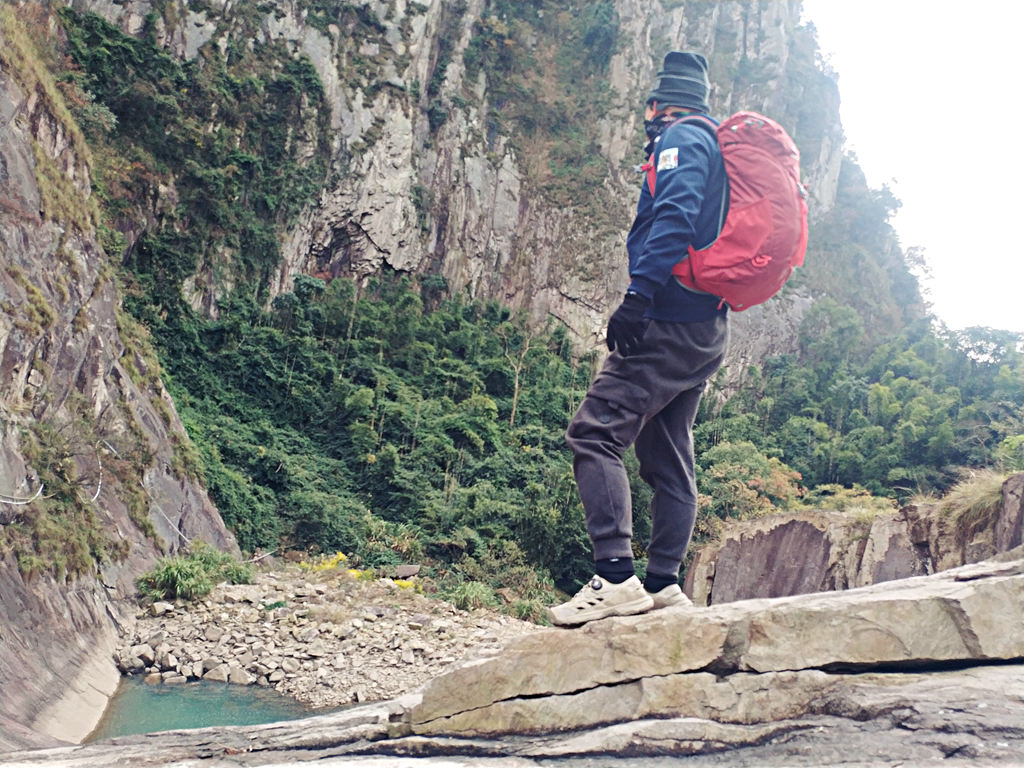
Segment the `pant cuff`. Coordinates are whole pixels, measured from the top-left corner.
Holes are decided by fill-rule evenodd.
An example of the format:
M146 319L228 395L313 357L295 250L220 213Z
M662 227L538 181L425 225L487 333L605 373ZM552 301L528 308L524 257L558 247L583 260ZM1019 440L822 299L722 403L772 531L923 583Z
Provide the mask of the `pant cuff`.
M602 539L593 542L594 554L595 561L597 560L611 558L633 558L631 542L631 538L622 538Z

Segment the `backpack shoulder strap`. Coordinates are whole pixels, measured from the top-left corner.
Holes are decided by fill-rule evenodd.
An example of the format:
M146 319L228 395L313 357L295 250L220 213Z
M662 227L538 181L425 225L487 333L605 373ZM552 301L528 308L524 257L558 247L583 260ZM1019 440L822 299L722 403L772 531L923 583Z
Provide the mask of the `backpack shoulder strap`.
M701 126L708 130L717 141L717 126L711 119L703 115L695 114L689 114L680 117L668 125L665 130L675 125L682 123L687 123Z
M717 145L718 140L717 125L708 117L696 114L682 116L666 126L663 133L673 126L682 123L687 123L700 126L709 131ZM652 196L655 194L656 180L656 166L654 160L654 153L652 153L647 162L640 166L642 171L646 171L648 188ZM729 194L729 180L727 174L724 180L722 198L720 206L718 233L720 234L724 226L724 222L728 208Z

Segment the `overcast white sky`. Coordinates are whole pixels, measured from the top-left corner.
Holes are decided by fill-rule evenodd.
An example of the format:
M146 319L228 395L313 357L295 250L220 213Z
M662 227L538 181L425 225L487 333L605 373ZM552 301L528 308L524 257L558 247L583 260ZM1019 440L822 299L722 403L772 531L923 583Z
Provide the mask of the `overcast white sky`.
M1024 58L1020 29L1024 28L1024 2L987 0L956 4L919 0L803 0L804 18L815 24L821 50L839 75L842 120L848 144L874 188L887 183L903 206L892 221L904 248L922 246L933 277L923 282L936 315L951 328L984 326L1024 332L1024 109L1022 102Z

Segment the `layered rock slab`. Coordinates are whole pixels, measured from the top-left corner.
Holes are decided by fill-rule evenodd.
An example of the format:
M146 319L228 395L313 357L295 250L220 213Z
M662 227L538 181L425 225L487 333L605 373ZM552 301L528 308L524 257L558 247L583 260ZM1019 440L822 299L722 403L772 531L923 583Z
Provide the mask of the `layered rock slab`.
M1024 660L1024 560L990 562L949 572L843 592L737 602L710 609L688 609L604 620L573 630L555 630L529 635L508 645L501 654L460 667L428 684L410 716L413 731L423 734L487 735L510 732L541 733L582 728L652 716L705 718L723 722L750 723L802 716L814 710L814 702L828 697L846 672L919 670Z

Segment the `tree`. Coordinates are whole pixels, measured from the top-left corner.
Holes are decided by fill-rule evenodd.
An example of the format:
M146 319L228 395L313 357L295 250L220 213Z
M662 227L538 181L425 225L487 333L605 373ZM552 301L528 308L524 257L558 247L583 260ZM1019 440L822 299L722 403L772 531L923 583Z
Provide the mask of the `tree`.
M774 457L767 457L750 442L721 443L700 456L699 464L701 468L700 483L702 492L711 498L707 510L711 515L723 519L730 517L744 519L791 506L803 492L799 485L800 475Z

